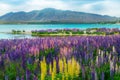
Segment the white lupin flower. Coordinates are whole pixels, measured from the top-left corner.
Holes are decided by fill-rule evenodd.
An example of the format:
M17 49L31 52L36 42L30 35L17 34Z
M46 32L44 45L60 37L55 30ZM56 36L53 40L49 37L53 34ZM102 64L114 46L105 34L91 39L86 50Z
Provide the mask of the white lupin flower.
M114 45L113 47L113 52L116 52Z
M110 60L110 75L112 78L114 69L114 64L112 60Z
M98 80L97 73L96 71L95 74L95 80Z
M98 61L98 55L96 58L96 64L98 67L99 62Z
M101 61L103 64L103 58L104 60L103 54L104 54L102 50L101 52Z

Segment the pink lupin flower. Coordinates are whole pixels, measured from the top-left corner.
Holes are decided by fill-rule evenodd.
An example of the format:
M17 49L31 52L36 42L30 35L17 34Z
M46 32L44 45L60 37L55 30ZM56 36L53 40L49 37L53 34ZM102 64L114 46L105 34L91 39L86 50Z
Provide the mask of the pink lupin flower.
M39 49L36 47L31 47L29 51L30 51L31 54L35 56L39 55Z

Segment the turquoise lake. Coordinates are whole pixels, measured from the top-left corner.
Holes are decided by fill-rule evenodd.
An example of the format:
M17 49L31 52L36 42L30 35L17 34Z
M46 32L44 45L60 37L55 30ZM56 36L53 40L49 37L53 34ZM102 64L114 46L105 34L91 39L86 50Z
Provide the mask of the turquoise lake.
M39 30L54 29L59 29L70 28L71 29L76 28L80 29L93 28L120 28L120 24L47 24L33 25L28 25L18 24L20 25L16 24L18 25L0 25L0 39L14 39L18 38L16 39L27 38L32 38L32 36L30 35L20 35L6 34L6 32L11 32L13 30L23 30L31 32L29 31L33 30Z

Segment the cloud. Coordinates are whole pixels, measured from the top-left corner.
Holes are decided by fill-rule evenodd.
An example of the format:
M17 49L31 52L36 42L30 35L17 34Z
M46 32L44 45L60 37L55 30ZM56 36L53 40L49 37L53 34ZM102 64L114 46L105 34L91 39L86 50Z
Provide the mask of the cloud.
M16 1L17 2L19 0L12 0L12 2L8 4L8 2L6 2L0 3L0 7L3 7L4 4L4 7L2 11L0 11L0 15L2 15L8 12L12 12L25 11L27 12L33 10L40 10L46 8L53 8L65 10L65 9L69 9L69 8L68 4L64 3L64 1L58 0L31 0L27 1L22 4L17 5ZM14 2L16 4L13 5Z
M0 0L0 2L1 2L13 5L20 5L29 0Z
M120 9L120 4L119 6L120 2L118 1L114 1L110 0L112 1L108 0L104 0L106 1L102 1L89 4L84 4L79 10L86 12L95 13L105 15L115 16L119 16L120 18L120 12L119 7Z
M29 12L27 11L36 10L40 10L46 8L53 8L65 10L71 10L85 12L89 13L93 13L105 15L116 16L120 17L120 9L119 11L120 5L119 6L120 2L119 0L8 0L10 1L1 0L0 3L0 7L2 7L0 11L0 15L2 15L8 12L26 11Z
M80 4L82 2L78 2L76 6L75 3L73 7L70 7L70 9L77 11L85 12L90 13L100 14L105 15L115 16L120 17L120 9L119 11L120 5L120 1L118 0L101 0L97 1L97 0L93 2L92 1L92 0L90 1L92 2L87 1L86 3Z
M10 11L12 7L10 5L2 3L0 3L0 9L1 7L0 12L0 14L4 14Z
M29 2L26 3L27 6L31 7L29 8L29 9L27 8L28 10L31 10L31 9L35 10L34 9L38 9L39 10L44 8L49 8L50 7L50 8L63 9L65 8L66 9L68 6L66 3L64 3L64 1L61 1L61 0L31 0ZM31 9L30 8L31 8Z

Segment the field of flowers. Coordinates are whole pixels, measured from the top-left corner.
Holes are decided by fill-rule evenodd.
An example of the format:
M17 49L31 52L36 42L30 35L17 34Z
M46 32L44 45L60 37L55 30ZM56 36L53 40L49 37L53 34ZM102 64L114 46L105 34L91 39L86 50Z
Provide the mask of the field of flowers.
M46 37L31 39L24 39L4 40L0 40L0 80L120 80L120 57L119 59L120 51L120 35L113 35L109 36L76 36L70 37L72 36L66 37Z
M113 29L107 28L93 28L83 29L79 29L73 28L75 29L59 29L51 30L53 29L43 30L35 30L31 31L32 36L67 36L71 35L72 36L76 36L77 35L78 36L83 35L87 34L85 35L111 35L120 34L120 30L117 28L111 28Z

